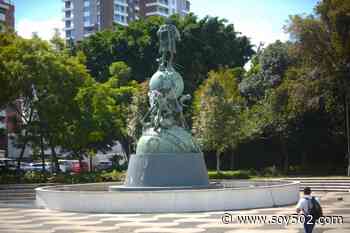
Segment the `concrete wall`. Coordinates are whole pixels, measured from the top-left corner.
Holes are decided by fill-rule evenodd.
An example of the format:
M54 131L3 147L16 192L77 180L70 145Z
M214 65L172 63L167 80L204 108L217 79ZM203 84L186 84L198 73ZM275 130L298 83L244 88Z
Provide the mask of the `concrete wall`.
M143 191L126 191L112 192L104 191L113 183L64 186L59 186L47 188L44 187L36 189L36 197L37 205L45 208L63 211L106 213L146 213L169 212L217 211L270 207L295 204L299 198L299 182L283 183L277 185L256 187L212 189L184 190ZM92 190L101 190L99 191L90 191Z

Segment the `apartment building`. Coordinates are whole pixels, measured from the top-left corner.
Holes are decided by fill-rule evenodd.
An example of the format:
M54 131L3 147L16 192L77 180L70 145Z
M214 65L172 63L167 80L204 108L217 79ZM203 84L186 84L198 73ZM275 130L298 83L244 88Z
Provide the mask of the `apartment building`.
M145 0L139 2L140 8L140 15L142 18L155 15L167 17L174 14L178 14L182 16L184 16L188 14L190 10L190 2L187 0Z
M73 39L74 41L78 41L91 34L97 31L112 27L115 24L123 26L127 26L130 22L150 16L155 15L167 17L173 14L177 14L184 16L189 13L190 7L190 2L187 0L62 0L64 3L64 9L63 7L65 26L65 35L66 39Z
M2 29L3 31L5 26L9 28L15 29L14 28L14 10L15 8L11 0L0 0L0 32Z

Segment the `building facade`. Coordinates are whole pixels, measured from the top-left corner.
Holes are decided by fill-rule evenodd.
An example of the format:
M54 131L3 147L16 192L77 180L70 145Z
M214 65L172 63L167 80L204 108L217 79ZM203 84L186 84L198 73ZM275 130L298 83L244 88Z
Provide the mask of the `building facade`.
M6 27L14 29L14 12L15 8L11 1L9 0L0 0L0 30L4 30L5 26Z
M8 132L13 130L14 126L10 120L11 119L12 119L14 114L16 115L10 108L6 108L4 109L0 109L0 158L5 157L8 153L8 145L9 141L8 136ZM12 29L14 29L14 12L15 8L12 2L13 1L5 0L0 0L0 31L6 30L5 29L5 27Z
M79 41L97 31L109 28L112 28L113 24L126 26L132 21L155 15L167 17L174 14L178 14L184 16L189 13L190 7L190 2L187 0L62 0L64 3L63 13L64 11L65 32L65 36L67 40L73 39L75 41Z

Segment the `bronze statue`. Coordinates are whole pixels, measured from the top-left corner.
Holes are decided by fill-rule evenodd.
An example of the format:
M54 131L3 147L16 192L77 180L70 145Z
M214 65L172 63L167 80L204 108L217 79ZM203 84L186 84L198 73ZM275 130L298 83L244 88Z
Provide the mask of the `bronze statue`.
M166 19L166 23L160 27L157 33L157 34L159 38L160 42L159 52L162 56L160 60L160 69L164 68L166 63L168 68L172 67L175 53L176 55L176 41L180 41L181 39L179 31L173 23L171 19L167 18L169 19Z

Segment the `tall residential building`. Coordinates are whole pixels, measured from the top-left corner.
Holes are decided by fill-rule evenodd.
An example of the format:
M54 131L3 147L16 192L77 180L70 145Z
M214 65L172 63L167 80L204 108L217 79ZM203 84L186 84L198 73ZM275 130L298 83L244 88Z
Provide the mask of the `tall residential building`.
M190 2L187 0L62 0L64 3L64 15L66 39L73 39L74 41L78 41L95 32L100 30L112 27L114 23L118 25L127 26L130 22L150 16L155 15L168 17L173 14L177 14L184 16L189 13L190 7Z
M10 0L0 0L0 31L4 29L4 26L14 29L14 6Z

